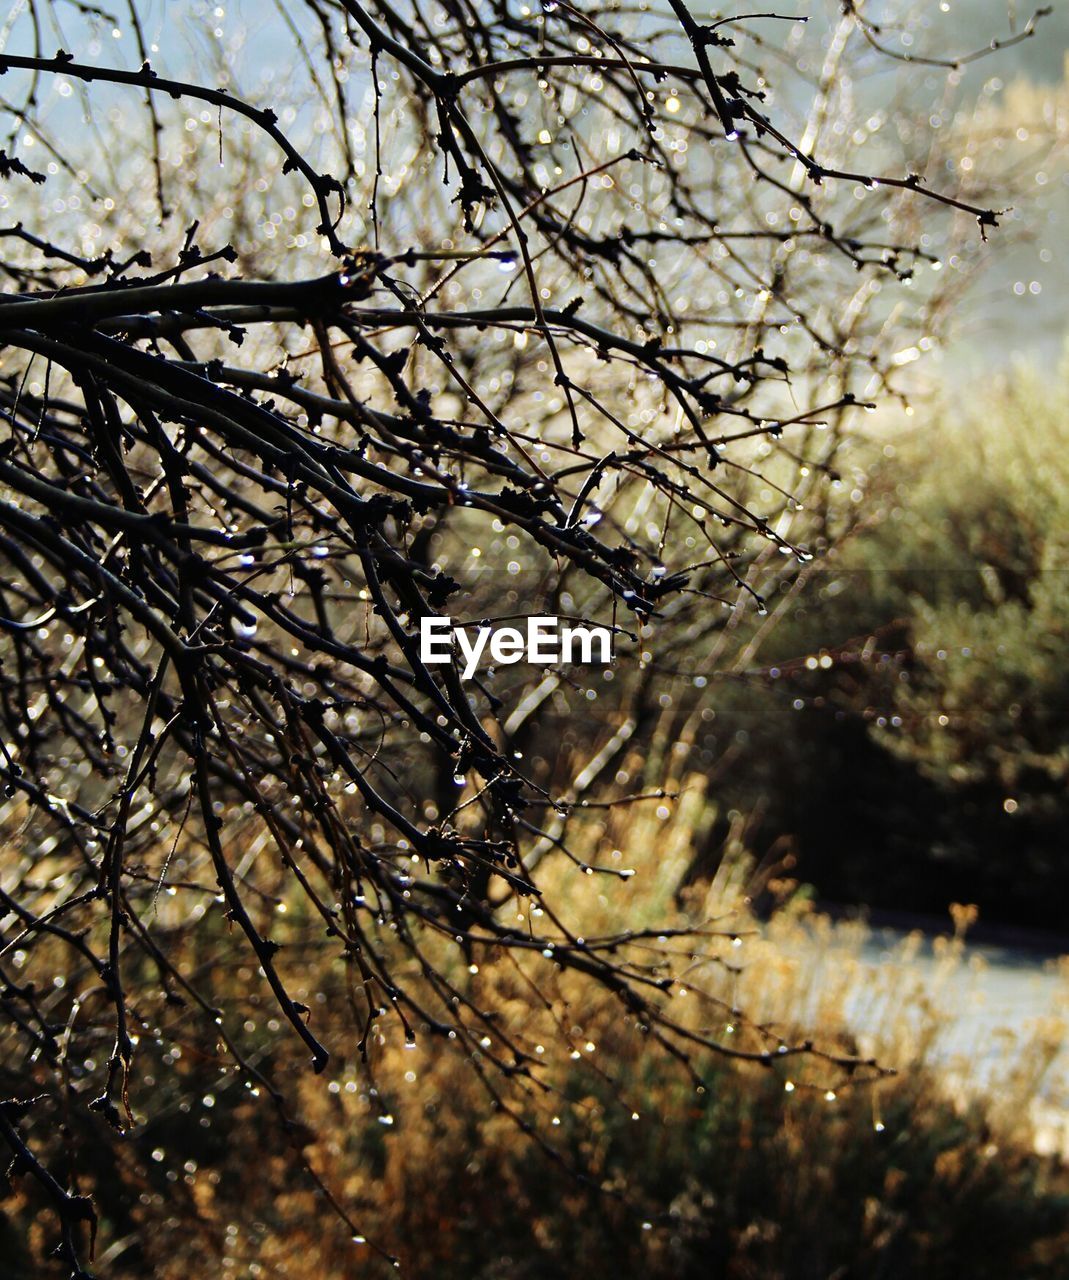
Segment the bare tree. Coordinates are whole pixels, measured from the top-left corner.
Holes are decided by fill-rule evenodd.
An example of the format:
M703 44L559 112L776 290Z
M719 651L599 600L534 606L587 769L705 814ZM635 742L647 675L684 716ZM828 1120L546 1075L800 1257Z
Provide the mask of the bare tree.
M5 781L3 1040L21 1082L0 1109L0 1132L60 1216L62 1258L82 1276L80 1226L96 1218L34 1118L88 1108L122 1132L142 1037L162 1038L171 1019L202 1018L240 1074L285 1111L285 1090L243 1050L241 1026L178 957L220 913L240 935L285 1024L320 1072L331 1054L280 962L279 908L296 899L349 973L360 1054L381 1019L476 1049L487 1015L438 962L443 942L470 960L502 948L598 984L685 1065L698 1049L761 1061L814 1049L761 1027L746 1041L693 1033L672 1014L672 970L640 948L656 931L581 938L540 891L540 859L573 858L577 873L627 877L616 864L593 865L569 847L567 819L602 786L626 742L641 740L664 629L701 657L686 714L699 714L705 677L742 613L757 610L828 535L822 503L855 411L904 390L904 366L932 340L1000 213L982 167L950 164L915 76L958 69L975 55L920 51L849 4L816 34L777 13L703 21L682 1L598 6L281 0L237 54L222 10L167 14L131 0L122 13L31 0L0 54L8 137L2 342L0 771ZM429 667L420 659L419 620L446 612L464 622L543 612L601 620L618 633L614 688L587 670L498 669L465 684L456 665ZM501 1106L510 1081L536 1079L538 1061L507 1041L478 1068ZM886 94L856 77L890 59L919 65ZM876 1065L829 1053L827 1064L844 1079L874 1078ZM544 726L583 715L556 761ZM942 106L967 131L960 88Z

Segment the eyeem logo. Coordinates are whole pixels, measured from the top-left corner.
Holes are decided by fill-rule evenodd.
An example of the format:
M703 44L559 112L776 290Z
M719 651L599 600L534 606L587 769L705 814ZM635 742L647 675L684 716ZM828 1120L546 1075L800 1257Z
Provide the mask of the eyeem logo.
M423 663L429 665L450 663L454 657L454 647L458 649L463 662L461 678L471 680L485 652L494 664L507 665L524 661L536 665L573 664L609 664L612 659L612 629L603 626L563 625L556 616L529 617L525 632L516 627L465 626L456 624L449 618L423 616L420 625L420 655Z

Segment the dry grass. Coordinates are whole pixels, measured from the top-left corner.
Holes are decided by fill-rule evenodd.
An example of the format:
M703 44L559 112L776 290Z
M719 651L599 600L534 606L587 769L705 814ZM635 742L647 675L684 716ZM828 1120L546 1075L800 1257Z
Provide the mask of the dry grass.
M834 925L794 897L762 924L747 903L755 878L743 856L728 856L712 883L679 890L710 809L698 779L688 779L675 800L593 811L579 818L578 842L590 863L634 867L637 875L623 883L547 859L540 876L548 900L568 903L568 922L591 938L620 924L708 922L702 943L652 939L650 956L677 974L672 1013L681 1023L743 1048L813 1027L818 1048L857 1050L901 1071L878 1084L856 1084L826 1059L788 1054L761 1068L701 1052L686 1066L673 1059L606 994L540 956L472 960L443 947L440 959L476 1010L488 1011L482 1048L474 1055L423 1031L408 1049L400 1028L383 1019L366 1067L358 1060L342 965L309 945L291 946L288 976L335 1052L326 1078L307 1073L303 1055L278 1028L222 928L205 923L188 944L187 966L212 986L228 1021L245 1008L243 1047L282 1090L292 1122L287 1131L269 1102L244 1085L207 1034L192 1021L144 1050L133 1100L141 1124L121 1143L75 1129L67 1141L88 1168L103 1219L97 1266L103 1275L344 1277L396 1273L374 1248L399 1256L405 1275L510 1278L575 1275L822 1277L1063 1276L1069 1179L1060 1159L1036 1154L1036 1119L1064 1027L1048 1019L1028 1039L1003 1043L978 1093L976 1075L951 1062L969 964L960 936L938 944L934 960L922 963L917 938L873 971L862 926ZM13 1248L0 1276L38 1275L53 1225L33 1197L9 1202L13 1229L30 1226L29 1253ZM531 1080L500 1075L507 1042L523 1047L542 1064ZM342 1227L312 1173L351 1216L352 1229Z

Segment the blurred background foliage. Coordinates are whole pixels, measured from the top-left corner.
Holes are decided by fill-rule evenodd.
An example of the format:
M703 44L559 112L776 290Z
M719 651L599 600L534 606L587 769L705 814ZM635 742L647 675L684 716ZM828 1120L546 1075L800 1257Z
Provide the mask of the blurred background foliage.
M570 834L575 848L593 863L627 842L635 873L625 889L632 927L707 924L690 958L686 998L672 1001L679 1024L696 1032L714 1027L745 1046L762 1042L759 1032L820 1025L820 1046L878 1057L904 1073L858 1089L828 1060L789 1052L762 1066L700 1053L686 1066L662 1051L644 1023L622 1016L614 999L537 955L499 954L469 968L443 947L444 972L466 998L493 1012L479 1050L427 1035L407 1047L399 1028L383 1022L373 1038L370 1070L360 1063L346 1017L346 980L282 872L263 886L290 906L280 937L319 1027L340 1049L324 1077L311 1076L291 1038L280 1036L270 1000L250 989L251 967L221 920L188 942L184 963L211 986L227 1024L242 1010L248 1060L283 1087L285 1107L266 1104L199 1020L177 1018L158 1041L143 1040L143 1070L130 1099L139 1122L122 1145L100 1145L88 1113L38 1110L27 1126L34 1141L53 1123L72 1161L82 1155L79 1187L94 1196L101 1218L97 1271L116 1277L348 1277L397 1274L376 1247L397 1254L401 1273L418 1279L523 1280L609 1275L756 1280L1066 1277L1069 1212L1064 1117L1045 1135L1044 1101L1056 1087L1065 1021L1051 1017L997 1048L970 1024L963 992L984 983L960 936L941 940L922 972L920 935L909 936L876 966L867 929L833 922L813 912L787 881L775 885L776 911L759 923L750 904L768 879L737 849L701 886L686 880L710 807L702 777L684 775L675 801L577 816ZM4 1203L0 1273L7 1280L64 1274L46 1259L54 1224L23 1179ZM577 878L558 863L546 886L568 893L576 926L592 937L617 924L621 895L601 878ZM514 1097L498 1096L489 1066L507 1040L538 1054L545 1071ZM327 1211L325 1187L346 1206L353 1236ZM1069 1010L1069 972L1063 971L1055 1011ZM981 1083L971 1069L984 1058L992 1065Z
M722 809L751 813L750 836L759 849L788 834L796 840L798 874L827 898L901 910L942 911L947 901L968 897L988 920L1060 929L1068 877L1069 793L1065 788L1069 749L1069 630L1067 624L1069 497L1069 369L1054 377L1022 366L953 401L935 402L907 424L872 432L862 521L779 607L780 618L745 673L725 688L716 705L717 742L732 755L717 788Z

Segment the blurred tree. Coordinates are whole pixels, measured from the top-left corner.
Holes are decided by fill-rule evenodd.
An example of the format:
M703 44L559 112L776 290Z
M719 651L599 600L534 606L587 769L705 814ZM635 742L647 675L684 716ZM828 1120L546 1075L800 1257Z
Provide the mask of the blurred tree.
M1069 741L1064 730L1069 706L1069 634L1067 630L1069 474L1066 464L1066 374L1056 381L1021 371L945 424L947 443L960 461L950 475L920 466L909 482L909 504L898 507L891 527L901 536L897 548L878 542L873 552L892 567L908 627L909 669L892 687L889 711L873 729L879 743L937 784L945 812L933 831L935 853L965 871L983 902L1018 918L1058 926L1062 915L1046 906L1061 898L1066 874L1064 851L1069 819L1065 796L1069 772Z
M876 465L866 490L866 519L813 571L810 590L790 596L781 623L719 700L714 726L721 742L737 744L719 790L726 806L754 812L750 832L755 847L765 847L789 834L797 842L796 874L829 900L904 911L941 913L950 900L977 902L985 923L1061 929L1068 870L1064 855L1069 819L1067 800L1067 567L1066 370L1055 379L1024 368L979 387L970 399L931 404L919 425L874 432ZM718 849L700 851L695 868L708 868Z
M219 1005L212 974L188 963L224 921L243 942L251 1008L262 985L319 1072L329 1060L301 974L302 949L329 947L347 969L353 1019L367 1071L380 1023L459 1042L497 1102L508 1082L534 1088L539 1062L515 1043L481 1055L492 1018L442 960L441 945L459 946L468 965L495 948L584 975L684 1063L696 1037L671 1017L672 974L644 931L580 938L542 897L535 872L544 856L572 857L578 873L628 878L612 859L593 865L570 850L567 820L606 779L614 803L628 800L627 743L693 743L707 677L697 669L680 705L653 687L672 662L658 634L715 668L737 636L731 618L754 608L832 533L822 501L856 406L905 391L904 370L937 333L999 213L984 166L952 166L940 140L959 143L969 115L943 134L915 80L878 93L860 79L878 64L952 77L979 53L921 51L848 4L815 38L781 15L701 20L686 6L464 5L312 0L264 6L246 30L219 8L128 3L122 13L34 0L10 19L0 62L11 129L0 163L7 184L0 396L9 433L0 448L2 774L7 788L5 1035L21 1079L0 1111L0 1133L60 1216L62 1258L80 1275L79 1229L95 1212L75 1188L81 1152L65 1152L66 1186L33 1147L48 1141L34 1118L89 1107L118 1131L130 1125L138 1040L166 1041L180 1019L203 1019L228 1067L286 1111L284 1089L246 1048L245 1009ZM419 619L448 609L461 621L545 612L599 619L619 629L615 671L487 671L466 687L455 667L429 669L419 658ZM696 1036L710 1050L771 1060L778 1033L745 1048L708 1032Z

